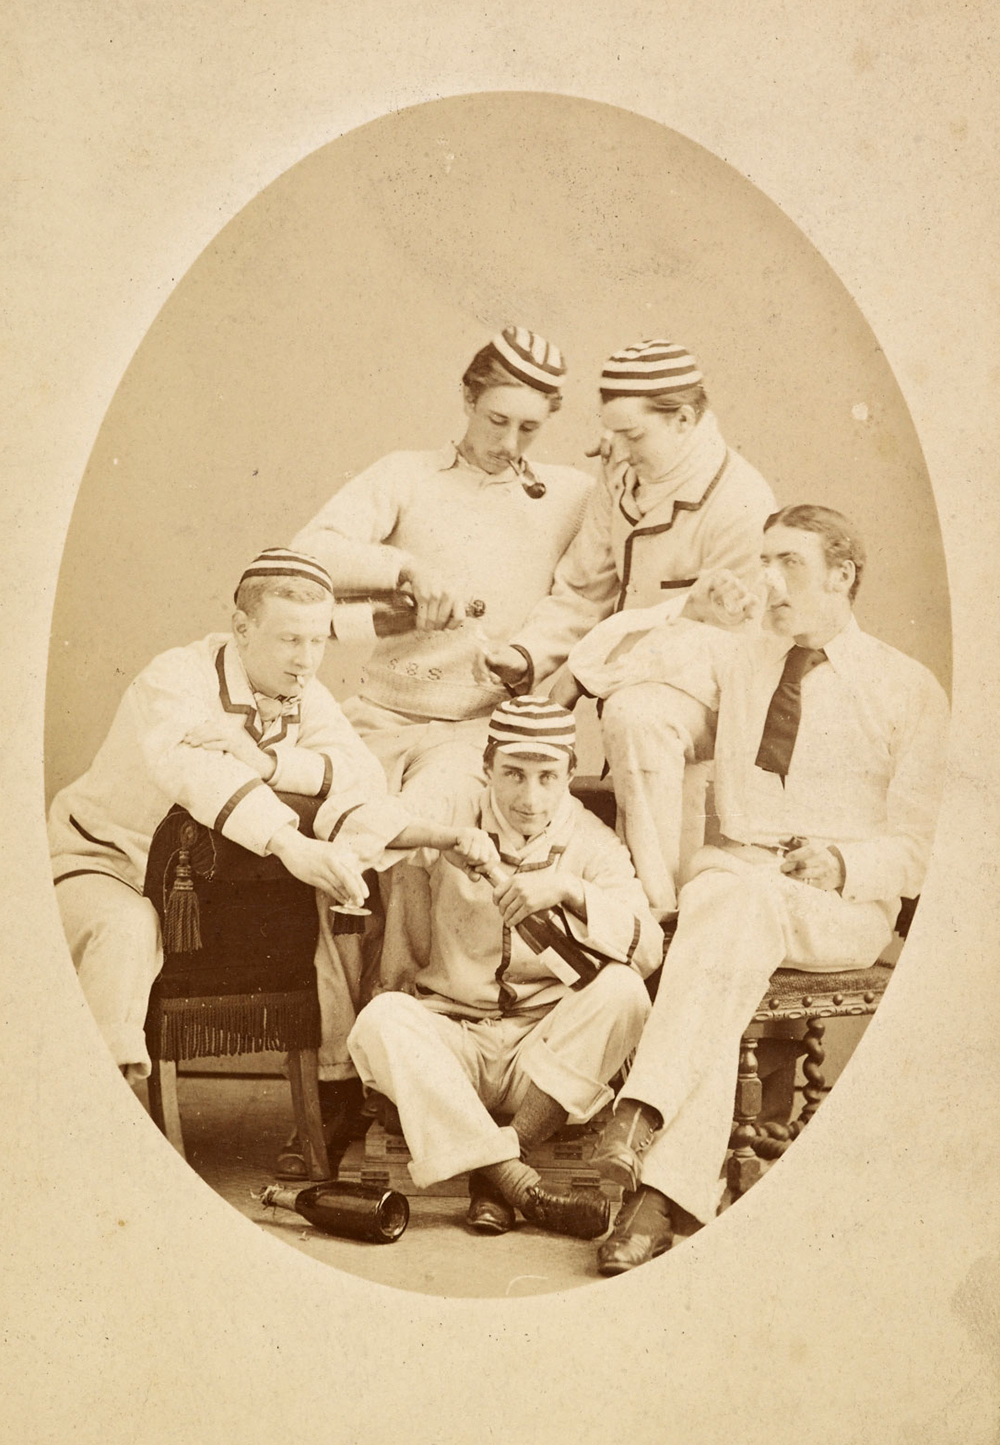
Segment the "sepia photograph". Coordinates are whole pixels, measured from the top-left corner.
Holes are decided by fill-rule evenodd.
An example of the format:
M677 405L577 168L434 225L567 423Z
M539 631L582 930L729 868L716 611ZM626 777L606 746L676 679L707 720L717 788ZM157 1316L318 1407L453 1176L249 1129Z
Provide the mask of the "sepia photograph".
M814 1391L818 1439L987 1439L996 1412L996 1232L983 1189L986 1153L962 1113L992 1077L987 938L961 897L996 868L989 850L959 885L955 845L988 795L981 673L961 680L976 502L945 484L940 442L979 448L957 399L926 415L945 383L922 314L893 351L866 305L864 241L848 276L767 185L665 109L604 86L526 83L510 65L493 82L396 93L346 122L310 121L228 181L194 152L198 217L180 245L141 259L154 282L141 307L111 312L100 383L81 390L48 512L29 536L12 472L13 577L38 557L30 681L37 734L20 849L45 966L20 964L12 888L10 999L29 1008L28 1069L12 1076L21 1131L8 1178L36 1233L56 1217L52 1180L75 1181L78 1250L50 1235L36 1265L107 1281L107 1304L66 1282L74 1331L24 1373L12 1440L252 1440L331 1418L327 1439L712 1440L736 1421L748 1441L800 1437ZM891 1391L851 1418L848 1378L868 1353L882 1297L916 1329L909 1364L893 1356ZM211 1423L183 1424L209 1358L223 1360ZM917 268L881 282L879 314L913 304ZM75 1362L62 1387L35 1412L45 1356ZM945 1292L951 1311L922 1334L912 1308ZM860 79L890 53L859 40L847 52ZM651 1355L671 1377L688 1366L672 1419ZM109 4L107 44L138 39ZM59 55L92 61L98 26ZM329 15L319 33L330 42L362 37ZM997 589L988 581L978 626L992 628ZM310 1364L323 1349L344 1360L327 1379ZM32 1247L13 1256L12 1280L31 1277ZM475 1371L496 1418L475 1419ZM362 1370L370 1381L347 1405L342 1381ZM186 74L180 37L161 79ZM153 163L134 139L124 174Z
M115 1060L184 1154L182 1114L199 1120L191 1164L233 1204L296 1240L302 1231L262 1204L296 1207L294 1181L364 1185L409 1194L414 1228L396 1250L369 1259L307 1236L315 1253L389 1283L461 1296L549 1291L635 1267L717 1213L725 1152L728 1204L785 1148L817 1106L889 982L889 947L919 898L943 780L951 633L943 554L929 481L907 411L884 357L840 282L779 210L742 177L675 132L619 109L562 97L499 94L435 101L374 122L308 156L241 210L180 281L137 351L98 434L67 533L53 622L48 693L50 836L61 919L84 992ZM686 978L642 1025L685 945L684 886L724 890L706 909L713 931L730 909L741 935L777 930L757 962L726 934L691 935L696 978L723 952L733 967L710 999ZM800 714L836 658L810 684L782 666L838 638L856 653L802 748ZM729 657L745 634L765 648L741 682L721 779L714 750ZM666 1192L647 1183L641 1153L673 1123L685 1166ZM628 1066L645 1032L640 1059L686 1055L676 1080L630 1095ZM726 1117L687 1116L715 1060ZM256 1056L297 1044L288 1092ZM794 622L798 576L810 573L809 613ZM662 1088L685 1097L672 1121L656 1105ZM677 1017L678 1036L650 1045L660 1017ZM503 1248L463 1236L513 1234Z

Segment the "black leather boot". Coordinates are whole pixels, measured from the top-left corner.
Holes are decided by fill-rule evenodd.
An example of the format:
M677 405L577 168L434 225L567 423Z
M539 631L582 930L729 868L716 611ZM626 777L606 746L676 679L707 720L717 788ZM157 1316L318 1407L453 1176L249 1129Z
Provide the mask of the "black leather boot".
M667 1251L673 1242L673 1226L670 1201L660 1192L644 1185L624 1199L611 1234L598 1250L598 1268L601 1274L610 1276L619 1274L645 1263Z
M602 1177L620 1185L626 1191L636 1191L641 1178L642 1156L647 1151L662 1123L661 1115L650 1105L628 1098L621 1098L618 1103L614 1115L602 1132L594 1151L591 1162L599 1171Z
M610 1203L602 1194L573 1191L562 1194L547 1191L539 1186L533 1186L519 1205L522 1214L528 1221L553 1232L581 1239L595 1239L607 1230L610 1219Z

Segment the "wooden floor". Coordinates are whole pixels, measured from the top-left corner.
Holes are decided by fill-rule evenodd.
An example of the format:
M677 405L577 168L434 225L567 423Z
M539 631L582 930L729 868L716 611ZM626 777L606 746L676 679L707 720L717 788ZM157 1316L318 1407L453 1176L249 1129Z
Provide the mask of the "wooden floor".
M468 1200L458 1193L443 1197L410 1196L410 1225L399 1240L389 1245L374 1245L335 1238L322 1233L290 1211L264 1209L253 1196L273 1180L274 1161L292 1126L288 1083L275 1077L180 1076L179 1096L188 1162L208 1185L260 1227L317 1260L366 1279L407 1290L449 1297L489 1297L518 1296L570 1289L600 1281L595 1262L597 1245L553 1235L520 1221L515 1230L504 1236L485 1237L471 1233L463 1224Z

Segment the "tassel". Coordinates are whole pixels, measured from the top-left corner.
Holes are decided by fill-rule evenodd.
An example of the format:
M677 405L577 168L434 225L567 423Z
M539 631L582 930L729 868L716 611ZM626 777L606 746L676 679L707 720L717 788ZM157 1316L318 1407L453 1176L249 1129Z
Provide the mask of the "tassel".
M164 950L168 953L187 953L202 950L199 901L194 889L190 857L190 848L196 837L196 830L189 824L185 824L181 831L177 866L171 890L166 903L164 918Z

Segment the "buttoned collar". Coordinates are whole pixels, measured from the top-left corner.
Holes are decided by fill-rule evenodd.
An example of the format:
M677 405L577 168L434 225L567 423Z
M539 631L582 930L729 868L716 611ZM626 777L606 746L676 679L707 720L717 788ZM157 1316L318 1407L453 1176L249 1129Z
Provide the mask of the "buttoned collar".
M853 612L845 626L826 643L822 649L834 670L843 675L848 673L867 657L865 645L865 635L860 628ZM794 639L782 637L775 633L764 633L761 637L773 639L775 657L782 661L795 644Z

